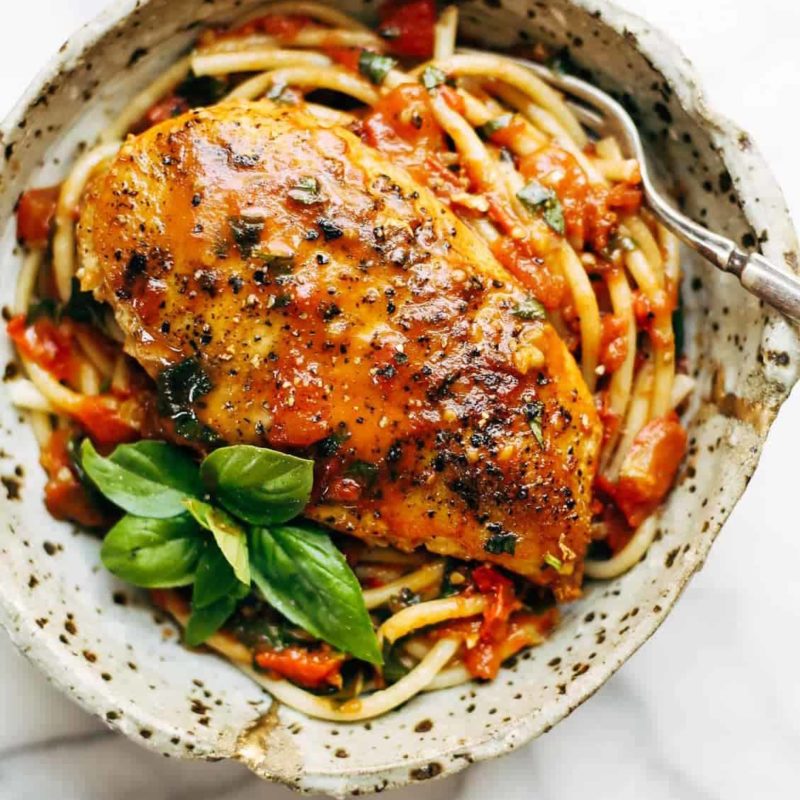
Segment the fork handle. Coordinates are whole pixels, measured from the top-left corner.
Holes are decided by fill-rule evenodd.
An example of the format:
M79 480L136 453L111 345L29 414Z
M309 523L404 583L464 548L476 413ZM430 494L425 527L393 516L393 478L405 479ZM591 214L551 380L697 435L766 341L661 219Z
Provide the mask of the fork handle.
M746 255L737 250L732 256L731 261L736 261L738 256L744 259L738 272L736 266L728 270L737 274L742 284L749 292L792 319L800 322L800 281L797 277L780 270L759 254Z
M720 269L736 275L746 290L796 322L800 322L800 279L794 275L778 268L761 255L740 250L732 240L708 230L671 207L658 195L648 192L648 199L657 216L683 241Z

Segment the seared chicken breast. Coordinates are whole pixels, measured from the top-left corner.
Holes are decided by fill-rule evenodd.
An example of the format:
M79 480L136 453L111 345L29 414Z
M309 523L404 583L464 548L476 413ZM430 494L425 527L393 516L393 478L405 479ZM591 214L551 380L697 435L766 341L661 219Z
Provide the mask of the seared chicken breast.
M525 290L499 265L482 240L431 193L348 130L319 120L302 108L240 101L192 112L129 139L109 168L93 181L84 199L79 228L82 286L110 304L126 337L126 348L168 396L160 411L175 418L174 433L206 443L250 443L313 456L317 464L314 498L305 516L374 544L494 562L553 589L561 600L577 595L590 528L590 500L602 430L593 403L571 354Z

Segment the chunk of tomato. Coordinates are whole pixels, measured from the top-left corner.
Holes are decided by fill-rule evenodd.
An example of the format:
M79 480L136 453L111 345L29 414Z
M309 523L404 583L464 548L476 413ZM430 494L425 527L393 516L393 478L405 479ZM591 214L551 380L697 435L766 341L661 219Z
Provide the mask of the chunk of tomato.
M380 23L379 33L387 42L390 52L402 57L426 59L432 57L434 42L434 29L437 19L435 0L389 0L379 8Z
M61 186L43 188L31 189L21 195L17 209L17 236L19 240L33 247L46 247L55 215Z
M264 650L256 653L254 661L260 669L274 672L291 681L310 688L315 688L325 685L341 687L342 683L341 669L345 656L326 647L312 651L299 647L288 647L280 650Z

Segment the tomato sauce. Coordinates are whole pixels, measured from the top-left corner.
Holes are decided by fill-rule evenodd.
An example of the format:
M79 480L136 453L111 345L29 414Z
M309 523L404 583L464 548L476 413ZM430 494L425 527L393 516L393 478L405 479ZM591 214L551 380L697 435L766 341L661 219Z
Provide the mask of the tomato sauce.
M32 189L25 192L21 195L17 209L17 238L29 246L40 248L47 245L55 216L61 186L54 186L45 188Z
M612 314L603 314L602 319L602 328L599 359L601 364L605 367L607 373L613 373L621 367L628 354L628 325L625 318Z
M309 688L318 688L326 685L341 688L342 684L341 668L345 658L343 654L334 652L329 646L323 645L320 649L311 651L300 647L289 647L278 650L267 649L257 652L254 658L256 665L261 669L273 672L296 683Z
M69 453L68 446L72 433L66 427L55 430L40 453L40 461L48 476L48 481L45 488L45 503L48 510L56 519L72 521L89 528L98 528L107 525L112 521L107 513L94 505L85 487L80 481Z
M78 364L74 356L72 330L69 323L57 324L47 317L40 317L31 324L27 324L25 315L17 315L7 323L7 333L23 356L39 366L60 381L73 382L77 375Z
M380 24L378 29L380 36L386 40L389 51L393 54L401 57L419 59L430 59L433 53L434 41L434 30L437 18L436 0L388 0L379 9Z
M582 249L585 242L598 253L607 247L610 237L617 224L617 215L610 209L608 190L591 184L586 174L573 155L555 146L545 146L523 158L520 163L520 171L526 179L539 181L543 186L554 190L561 203L564 215L567 238L578 245L578 249Z
M447 147L445 134L434 118L428 91L419 84L403 84L388 92L364 118L361 129L364 142L391 157L394 162L403 167L419 182L444 195L457 190L462 191L469 187L467 181L450 170L441 158ZM452 91L447 97L457 94Z
M605 481L598 481L598 486L612 498L632 528L638 527L660 504L672 486L685 453L687 444L687 435L675 411L650 421L637 435L624 461L616 484Z
M177 95L173 94L155 103L145 114L139 122L132 127L131 132L135 134L139 134L158 124L175 117L182 115L190 110L189 102L184 98Z

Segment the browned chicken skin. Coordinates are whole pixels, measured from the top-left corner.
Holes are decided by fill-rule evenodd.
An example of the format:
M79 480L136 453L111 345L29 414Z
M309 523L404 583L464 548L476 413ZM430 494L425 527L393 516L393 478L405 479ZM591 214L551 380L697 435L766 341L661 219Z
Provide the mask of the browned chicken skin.
M189 113L128 140L109 170L94 180L84 201L79 231L82 285L112 305L126 337L126 350L153 376L191 356L214 386L193 405L201 423L226 442L259 444L313 455L318 460L315 496L305 516L373 543L495 562L556 590L560 599L576 596L589 530L591 492L600 440L600 427L591 397L569 352L548 322L525 318L526 293L499 265L481 240L425 188L347 131L321 122L302 109L238 102Z

